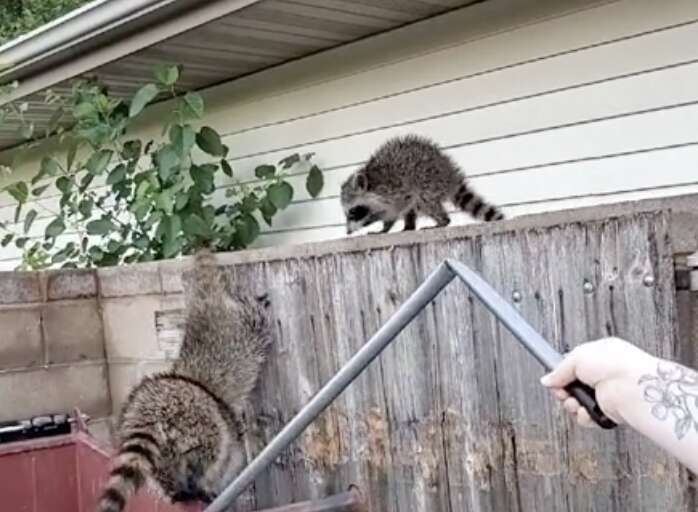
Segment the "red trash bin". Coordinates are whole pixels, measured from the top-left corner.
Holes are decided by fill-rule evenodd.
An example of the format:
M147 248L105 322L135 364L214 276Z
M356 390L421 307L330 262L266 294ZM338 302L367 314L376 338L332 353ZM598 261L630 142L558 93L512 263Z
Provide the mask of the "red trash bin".
M110 456L108 450L98 445L92 437L80 430L70 434L11 443L0 445L0 512L95 512L99 496L110 470ZM204 507L199 505L185 506L169 504L144 488L140 493L129 501L126 512L202 512Z

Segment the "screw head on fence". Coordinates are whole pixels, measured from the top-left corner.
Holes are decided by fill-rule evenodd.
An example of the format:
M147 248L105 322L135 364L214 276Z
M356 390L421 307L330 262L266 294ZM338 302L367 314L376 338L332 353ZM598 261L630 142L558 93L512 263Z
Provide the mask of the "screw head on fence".
M589 294L593 292L594 292L595 286L589 281L584 280L583 289L585 293Z
M514 291L512 294L512 300L516 303L517 303L521 302L522 298L522 296L520 292L518 291Z
M655 283L655 277L649 274L643 278L643 284L647 287L652 287Z

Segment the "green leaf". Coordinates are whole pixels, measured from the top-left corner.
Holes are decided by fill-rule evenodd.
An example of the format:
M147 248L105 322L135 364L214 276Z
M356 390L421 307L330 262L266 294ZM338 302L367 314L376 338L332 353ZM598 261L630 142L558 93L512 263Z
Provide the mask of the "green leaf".
M25 234L28 233L32 225L38 214L36 210L33 209L28 212L27 213L24 220L23 231Z
M182 229L182 225L180 217L177 215L171 215L163 219L164 226L163 241L163 256L166 258L170 258L176 255L181 249L181 244L180 233Z
M77 130L79 136L87 140L91 144L96 147L106 144L112 132L110 126L102 123L86 129Z
M15 235L12 233L8 233L10 234L5 235L0 242L0 246L4 248L5 247L11 243Z
M286 182L282 182L280 183L276 183L270 186L267 190L267 194L271 202L277 209L282 210L288 206L292 200L293 196L293 188Z
M255 168L255 176L260 179L270 179L275 175L276 169L274 165L261 165Z
M91 246L88 252L93 261L99 262L104 256L104 252L100 248L96 246Z
M111 220L107 219L101 219L89 222L86 226L87 233L90 235L105 235L117 229L117 227Z
M174 125L170 130L169 135L170 141L176 152L182 157L189 154L196 141L196 135L192 127L188 125Z
M81 180L79 188L80 193L81 192L85 192L89 187L95 177L95 175L91 174L87 173L89 174L85 174Z
M179 192L176 196L174 209L176 210L174 211L179 211L186 207L189 201L189 196L187 193Z
M156 202L156 207L160 210L166 213L164 214L171 215L173 212L174 206L173 191L171 190L165 190L160 193L157 197Z
M68 178L64 176L60 176L55 182L56 188L64 194L68 193L71 190L73 182Z
M107 245L107 251L110 253L119 253L122 247L120 243L118 241L114 240L110 240Z
M46 237L51 237L55 238L64 232L66 228L62 217L57 217L46 227L45 234Z
M106 183L108 185L114 185L119 183L123 181L126 177L127 171L127 167L123 164L119 164L110 172L107 178Z
M205 126L204 125L196 136L197 145L205 152L213 156L224 157L227 155L228 149L222 142L218 133L210 127Z
M56 264L64 262L68 257L68 253L64 249L54 254L51 259L52 264Z
M172 176L173 170L179 163L179 158L175 150L171 145L164 146L157 154L156 159L158 169L158 173L163 182L167 182L170 177Z
M211 235L211 230L209 226L201 217L196 214L191 214L185 219L184 224L184 232L188 235L207 237Z
M15 209L14 218L14 223L18 223L21 215L21 213L23 206L24 203L18 203Z
M82 200L78 205L78 209L85 219L90 218L92 214L94 203L92 199L87 198Z
M121 153L121 157L126 160L135 160L140 158L142 149L142 144L140 140L131 140L124 143Z
M36 196L34 197L39 197L44 191L50 187L50 184L49 184L37 187L32 190L32 195Z
M155 69L155 77L161 84L169 87L175 84L179 80L180 72L180 67L172 65L167 65L159 64Z
M223 158L220 162L221 167L224 173L225 174L230 177L233 177L233 170L229 163L224 159Z
M139 235L139 236L133 238L133 246L137 248L138 249L143 250L147 249L150 244L150 240L147 236L143 235Z
M20 249L24 248L29 239L28 237L20 237L22 238L17 238L15 241L15 246Z
M210 166L203 165L201 166L192 166L190 173L193 180L202 193L209 194L215 190L214 181L214 176L210 169Z
M204 103L203 99L199 94L190 92L184 96L184 101L195 117L200 118L204 115Z
M318 166L314 165L311 169L307 177L306 182L306 188L311 197L315 198L319 195L322 190L324 186L324 178L322 173Z
M67 157L67 170L70 171L75 160L77 153L78 147L79 145L77 141L73 141L69 146Z
M156 98L159 93L159 88L154 84L149 84L142 87L135 95L131 103L129 111L129 117L134 117L141 113L146 106Z
M87 102L83 102L78 104L72 111L73 116L77 119L81 120L92 117L96 117L98 114L96 107L91 103Z
M288 169L300 161L301 159L300 155L297 153L295 153L280 160L279 163L284 169Z
M146 180L142 180L136 190L136 197L137 199L141 199L145 197L149 191L151 187L150 181Z
M109 163L113 155L113 151L103 149L92 154L88 160L85 166L88 171L93 175L99 175L105 170Z
M241 206L241 210L248 213L251 213L259 207L259 201L257 197L254 193L245 196L242 201Z
M241 244L246 247L256 240L261 230L258 222L252 215L246 214L236 223L236 232L238 240Z
M276 214L278 210L270 200L268 196L265 196L260 203L259 208L266 223L270 226L272 225L272 217Z
M7 186L5 189L15 200L21 204L27 201L29 195L29 191L28 187L26 183L20 181Z
M40 170L34 178L32 178L31 183L33 185L40 181L42 179L47 176L54 176L59 174L60 170L59 165L55 159L50 157L44 157L41 162L40 166Z

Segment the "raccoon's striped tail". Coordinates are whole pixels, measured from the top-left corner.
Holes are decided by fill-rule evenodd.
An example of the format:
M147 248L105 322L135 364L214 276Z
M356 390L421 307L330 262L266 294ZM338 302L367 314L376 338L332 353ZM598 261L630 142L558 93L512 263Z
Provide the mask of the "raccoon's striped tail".
M154 468L159 451L155 439L148 433L135 433L125 438L117 455L106 486L102 493L97 510L99 512L122 512L126 506L128 499L137 492L144 483L147 474L151 473Z
M474 218L486 221L495 221L504 219L504 215L497 207L486 202L481 196L470 189L465 180L459 187L454 196L453 201L455 205L462 210L471 214Z

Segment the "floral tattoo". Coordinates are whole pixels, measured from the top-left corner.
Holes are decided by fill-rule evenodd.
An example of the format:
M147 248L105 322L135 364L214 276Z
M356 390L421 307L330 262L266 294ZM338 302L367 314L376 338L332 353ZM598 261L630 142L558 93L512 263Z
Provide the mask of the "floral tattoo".
M671 420L675 421L674 432L678 439L682 439L692 430L698 433L698 373L692 370L677 364L665 362L659 362L657 369L657 375L648 374L641 377L637 383L644 386L644 400L652 405L651 414L660 421Z

